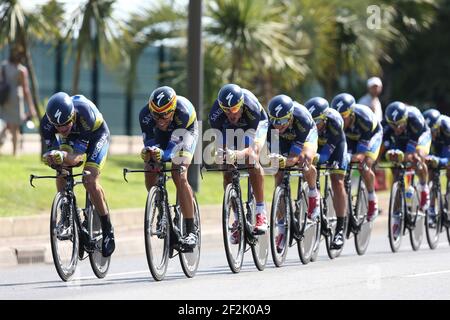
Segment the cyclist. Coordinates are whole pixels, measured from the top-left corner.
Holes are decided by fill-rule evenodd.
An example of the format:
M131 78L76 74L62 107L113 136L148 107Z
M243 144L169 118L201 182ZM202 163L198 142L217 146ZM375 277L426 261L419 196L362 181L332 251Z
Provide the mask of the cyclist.
M378 156L382 142L383 132L381 125L376 116L370 108L364 105L359 104L355 104L355 100L353 96L347 93L341 93L332 100L331 106L340 113L344 121L344 129L347 139L348 152L352 155L351 161L365 164L365 168L360 167L360 171L368 190L368 194L369 206L367 216L368 221L373 220L378 214L378 202L374 188L375 178L375 174L373 170L373 165Z
M104 191L100 183L100 174L106 160L109 147L110 133L107 125L95 104L82 95L69 96L66 92L59 92L50 97L46 109L46 114L42 119L40 126L43 138L49 151L43 155L43 162L52 167L59 165L76 166L86 157L84 170L91 173L83 178L83 184L100 216L103 235L102 246L102 256L109 257L115 249L114 231L112 225ZM64 178L57 178L57 188L60 193L64 190L65 184ZM60 223L64 224L64 215Z
M235 84L226 84L221 88L209 114L209 121L211 128L216 129L222 133L222 141L217 141L220 149L225 149L227 153L226 158L226 163L233 163L236 161L244 161L254 164L254 168L249 170L250 181L256 201L256 222L254 232L258 234L264 234L268 229L264 199L264 173L262 168L259 164L259 154L265 142L268 126L268 116L256 97L249 90L242 88ZM230 243L234 244L239 243L239 231L235 230L231 235ZM224 173L224 188L230 183L232 178L230 173ZM233 227L238 228L238 220L233 222ZM235 134L239 135L240 132L244 135L236 140Z
M427 162L429 166L436 168L440 166L447 167L447 181L450 177L450 168L449 164L450 152L450 117L443 115L436 109L429 109L422 113L431 131L432 137L431 155L427 156ZM435 223L436 214L433 205L429 209L430 224L432 227Z
M320 97L316 97L306 101L305 106L309 111L316 123L319 136L319 151L318 164L331 163L335 168L331 170L331 182L334 195L333 202L337 218L336 232L332 242L332 248L338 250L342 248L344 241L344 232L346 212L347 210L346 192L344 184L344 178L348 164L346 139L343 127L344 125L341 115L335 110L329 107L328 101Z
M421 113L416 107L408 106L401 102L396 101L388 105L385 114L386 121L388 125L384 129L384 138L387 149L386 158L390 161L396 161L400 162L405 161L413 163L419 178L420 206L421 210L426 210L429 205L429 189L427 184L428 176L428 168L425 160L429 153L432 139L430 129Z
M278 164L281 169L299 164L299 166L304 167L303 173L309 188L308 195L308 218L312 219L319 216L320 195L316 187L316 178L317 172L312 163L317 151L318 135L316 125L314 121L306 108L286 95L278 95L270 100L268 108L269 112L269 130L267 136L267 140L270 152L274 152L273 144L276 142L271 139L278 140L279 146L279 154L275 155L278 160ZM279 232L276 238L277 251L281 252L285 241L283 215L279 212L277 217ZM276 187L281 184L283 176L282 172L278 171L275 176Z
M177 190L177 194L185 223L186 232L182 240L187 249L194 249L198 242L194 218L194 197L192 189L188 182L187 171L193 157L198 137L198 124L194 107L190 101L184 97L176 94L173 88L164 86L156 89L151 93L148 104L142 109L139 115L139 120L143 136L144 147L141 152L141 156L145 163L145 170L152 171L154 163L172 161L173 169L183 169L180 171L172 171L172 177ZM148 191L157 183L158 173L145 172L145 184Z

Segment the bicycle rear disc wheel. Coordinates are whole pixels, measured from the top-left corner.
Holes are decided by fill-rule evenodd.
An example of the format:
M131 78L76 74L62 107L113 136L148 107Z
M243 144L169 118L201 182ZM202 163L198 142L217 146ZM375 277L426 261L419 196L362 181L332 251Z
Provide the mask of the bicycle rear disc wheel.
M392 187L390 198L389 208L388 225L388 231L389 241L391 249L394 253L398 251L401 245L404 226L404 212L403 214L404 206L404 198L402 192L400 188L399 182L395 182Z
M411 212L411 219L415 219L414 227L409 230L410 236L410 240L412 248L415 251L419 250L424 237L425 220L425 216L424 212L420 209L419 202L419 193L416 186L414 189L414 193L412 201Z
M92 221L92 238L95 242L95 248L93 252L89 253L89 260L93 271L95 275L99 278L104 278L107 274L110 266L111 256L105 258L102 254L102 247L103 237L101 225L100 217L97 211L91 203L89 210L92 212L88 212L88 216Z
M367 219L368 209L368 192L364 182L361 180L359 191L359 195L357 195L357 206L355 209L355 219L359 227L360 225L360 230L355 234L354 238L355 244L355 248L358 255L364 255L370 242L371 234L374 222L373 221L369 222Z
M283 187L279 186L275 189L271 210L270 236L271 252L273 261L276 267L281 267L285 261L289 246L290 233L291 225L290 210L288 206L287 196ZM276 244L277 237L283 237L279 246Z
M259 271L263 271L267 263L269 248L270 244L269 235L269 229L263 234L259 235L255 235L256 241L251 244L251 248L253 260L255 265ZM251 223L253 227L256 222L256 199L252 193L252 200L250 204L251 216L252 218Z
M228 264L232 272L236 273L240 272L243 262L246 242L244 236L244 229L243 206L237 190L236 191L231 183L226 186L223 202L222 215L223 239L226 256Z
M69 207L67 197L62 193L58 192L55 197L52 206L50 218L50 233L51 247L54 265L58 274L63 281L69 281L75 272L78 260L79 237L78 230L78 226L74 217L75 209L72 202ZM63 224L61 219L65 219Z
M327 204L327 208L328 210L327 214L328 226L331 230L330 234L326 238L326 245L327 253L330 259L334 259L340 255L343 249L344 245L338 250L332 248L332 242L334 237L336 233L337 222L337 218L333 203L333 193L331 187L329 187L328 196L325 200ZM344 235L347 233L344 227ZM345 242L345 235L344 237L344 244Z
M298 251L300 259L303 264L308 264L311 260L318 248L318 245L320 241L321 233L320 227L321 223L318 217L312 220L307 218L308 204L304 185L301 194L301 199L299 199L297 210L298 210L298 214L297 219L298 223L298 227L301 232L301 239L297 243Z
M151 274L156 281L160 281L164 279L167 270L169 257L170 227L167 204L163 198L163 191L157 187L152 187L148 194L145 211L144 231L146 255ZM161 225L159 229L157 225Z
M434 227L430 226L431 221L430 220L430 215L429 211L425 216L425 228L427 240L430 249L434 249L437 247L439 240L442 224L442 218L443 210L442 205L441 190L435 190L431 181L429 186L430 192L430 208L434 208L435 217L435 221L433 223Z
M198 204L194 194L194 225L196 230L197 240L197 244L193 251L194 252L180 252L179 256L182 269L185 275L189 278L194 277L198 268L199 263L200 259L201 245L201 229L200 216ZM180 215L180 224L179 229L182 230L182 235L186 234L185 227L183 221L183 215Z

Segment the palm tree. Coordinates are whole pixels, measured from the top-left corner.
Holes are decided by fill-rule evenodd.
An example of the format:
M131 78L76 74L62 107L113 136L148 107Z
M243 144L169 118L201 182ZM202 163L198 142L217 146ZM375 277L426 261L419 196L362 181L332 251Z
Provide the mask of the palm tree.
M33 102L36 107L39 118L43 117L39 106L38 84L34 67L30 51L31 38L41 35L42 25L37 17L25 11L20 1L18 0L1 0L0 5L0 46L9 45L9 46L18 45L24 49L25 53L25 63L29 71L31 80L31 90Z
M69 48L72 48L72 38L75 37L75 60L72 85L72 91L74 94L78 93L79 85L79 79L82 56L85 54L90 57L95 65L98 54L103 62L107 65L115 66L121 57L122 52L117 39L120 22L113 18L112 13L115 0L88 0L86 3L81 5L73 12L67 35L67 39L69 42Z
M66 22L64 18L65 11L62 3L57 0L50 0L39 8L37 15L42 22L43 30L43 39L44 41L52 44L56 52L56 82L54 91L57 92L62 90L62 74L63 50L65 33L64 30Z
M134 92L138 85L137 81L137 67L139 62L139 58L147 47L159 40L182 37L186 28L186 14L174 8L173 4L168 4L161 1L156 4L153 4L151 8L143 9L141 14L133 13L130 18L122 30L122 37L120 41L122 47L126 48L124 63L122 65L124 77L126 98L126 120L127 134L131 135L131 114Z
M225 59L221 65L225 67L223 74L229 82L239 81L249 85L257 82L261 83L266 99L273 95L273 85L272 72L282 70L294 70L300 78L305 75L308 69L303 58L305 52L299 48L295 40L297 36L292 34L289 21L286 14L288 7L279 1L263 0L258 1L244 0L211 0L207 2L205 31L209 49L214 54ZM230 53L224 55L224 51Z

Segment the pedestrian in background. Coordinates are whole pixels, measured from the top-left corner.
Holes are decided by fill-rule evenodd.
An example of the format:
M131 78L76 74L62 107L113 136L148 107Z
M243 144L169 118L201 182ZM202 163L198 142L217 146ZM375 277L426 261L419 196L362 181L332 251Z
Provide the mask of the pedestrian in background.
M13 151L13 155L17 155L21 124L26 120L37 116L36 110L33 102L29 88L29 82L28 69L22 63L24 56L24 51L22 47L17 45L11 47L10 51L9 60L2 61L0 76L8 85L9 91L6 99L0 107L0 118L6 123L6 127L0 131L0 147L4 142L6 135L6 129L10 132L12 137ZM24 102L25 98L30 112L26 113L25 112Z
M376 116L377 120L381 122L383 119L383 114L381 104L379 98L382 91L382 82L380 78L376 77L371 77L373 78L368 79L367 84L368 93L359 99L358 103L365 105L372 109Z

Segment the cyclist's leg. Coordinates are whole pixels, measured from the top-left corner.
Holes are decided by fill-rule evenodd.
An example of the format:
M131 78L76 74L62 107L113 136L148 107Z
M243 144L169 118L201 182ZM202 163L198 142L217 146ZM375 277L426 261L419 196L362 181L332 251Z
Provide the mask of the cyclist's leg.
M266 137L267 133L267 127L265 130L257 128L256 135L254 140L250 139L246 139L245 146L251 149L250 157L246 158L246 163L250 164L255 166L251 169L249 169L249 177L250 183L252 187L256 203L256 221L255 228L257 231L264 232L267 230L267 215L265 207L264 198L264 171L262 167L259 163L259 158L261 147L265 142L260 140L262 136Z
M193 195L191 187L189 184L187 174L190 163L190 159L186 158L186 160L182 165L185 169L181 173L176 171L172 172L172 177L175 185L177 189L177 195L181 208L184 217L188 219L193 219L194 217ZM178 164L173 164L173 169L178 169L181 165Z
M156 173L146 172L145 173L145 184L147 191L150 191L151 188L156 185L158 179L158 175ZM145 171L149 171L153 168L149 163L145 163L144 165L144 169Z
M172 177L177 189L177 197L179 201L186 229L185 243L191 246L195 246L197 242L196 232L194 218L194 198L193 191L188 181L188 169L194 155L198 137L198 130L196 124L191 131L187 130L184 131L182 136L183 142L177 145L174 156L172 159L173 169L184 168L181 172L175 171L172 172Z
M348 164L347 151L347 147L346 140L337 145L328 162L336 164L337 168L331 170L331 176L330 174L331 183L334 195L333 200L334 207L339 221L339 218L344 219L346 215L347 207L347 196L344 183L344 179Z
M432 140L430 131L428 129L419 139L415 151L414 163L415 163L417 175L419 176L419 181L420 201L420 205L423 210L427 209L429 205L429 190L427 182L428 180L428 166L427 168L426 158L429 154Z
M378 214L378 200L375 191L375 179L376 179L373 166L379 154L382 142L382 130L380 129L372 138L369 142L368 149L365 151L363 163L364 163L366 168L360 168L360 173L364 181L367 188L368 194L369 208L367 217L369 221L376 217Z
M99 215L102 228L103 236L102 254L106 257L111 255L115 249L114 232L111 222L109 210L106 201L105 193L100 183L100 174L106 160L109 147L109 139L110 137L109 130L105 122L101 127L95 132L89 142L86 152L86 162L84 170L90 172L90 174L83 177L83 184L90 197L91 201Z
M339 249L343 246L344 240L344 236L345 218L347 210L347 194L345 188L344 179L348 164L347 153L347 145L344 140L340 145L337 146L330 158L330 163L336 162L337 166L337 169L333 169L330 176L333 193L333 205L336 213L337 219L336 232L333 241L333 246L335 249Z
M312 164L313 160L317 154L318 144L318 138L317 129L312 129L306 138L306 139L301 150L300 149L299 165L304 167L303 174L306 181L308 185L308 215L310 218L314 216L318 216L319 214L320 193L318 191L316 185L317 172L316 168Z

